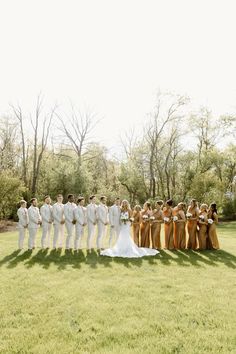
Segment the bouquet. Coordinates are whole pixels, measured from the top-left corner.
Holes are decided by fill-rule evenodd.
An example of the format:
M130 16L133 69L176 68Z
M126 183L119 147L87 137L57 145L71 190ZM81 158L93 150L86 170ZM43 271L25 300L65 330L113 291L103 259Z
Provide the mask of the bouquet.
M208 219L208 224L211 224L209 225L213 224L213 220L212 219Z
M154 221L155 219L154 215L153 217L152 215L150 218L151 221Z
M187 219L191 218L192 216L192 214L188 212L186 214Z
M142 217L144 221L147 221L149 219L148 215L143 215Z
M200 215L199 217L200 221L204 222L205 217L203 216L205 215Z
M170 220L170 218L168 217L164 217L164 222L169 222Z
M173 220L174 222L178 221L178 217L177 216L173 216Z
M134 220L133 216L132 218L131 216L130 221L133 222Z
M120 216L121 223L122 221L125 225L128 220L129 222L129 216L128 212L122 212Z

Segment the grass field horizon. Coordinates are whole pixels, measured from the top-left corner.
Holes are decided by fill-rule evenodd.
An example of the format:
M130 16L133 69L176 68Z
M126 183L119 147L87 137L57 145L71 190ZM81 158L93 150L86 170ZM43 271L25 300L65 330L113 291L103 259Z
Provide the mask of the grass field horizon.
M1 276L0 295L0 353L236 353L235 327L236 323L236 280L235 276L236 262L236 222L219 224L218 233L221 247L220 251L206 251L202 252L161 250L160 254L154 257L146 257L138 259L129 259L100 257L95 249L90 255L85 249L77 253L63 250L42 250L38 247L33 251L17 250L17 232L8 232L0 234L0 272Z

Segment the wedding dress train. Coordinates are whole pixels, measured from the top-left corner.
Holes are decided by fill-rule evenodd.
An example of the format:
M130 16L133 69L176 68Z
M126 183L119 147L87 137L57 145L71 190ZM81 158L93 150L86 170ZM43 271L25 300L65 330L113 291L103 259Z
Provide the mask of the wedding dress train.
M100 255L105 256L114 257L133 258L137 258L147 256L154 256L160 252L156 250L148 248L139 248L134 242L131 235L130 224L130 222L126 222L128 223L122 224L118 238L118 239L114 247L106 249L102 251L101 251Z

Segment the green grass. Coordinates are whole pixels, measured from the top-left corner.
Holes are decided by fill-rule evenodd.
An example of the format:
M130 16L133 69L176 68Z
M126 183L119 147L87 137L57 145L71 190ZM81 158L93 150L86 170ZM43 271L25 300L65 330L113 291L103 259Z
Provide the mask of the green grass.
M162 251L159 256L136 259L112 259L105 257L99 257L96 251L89 255L84 251L79 253L35 250L31 253L27 251L16 252L17 232L0 234L0 353L136 353L236 353L236 339L235 335L236 317L236 222L219 226L218 231L221 247L220 251L195 252L191 251Z

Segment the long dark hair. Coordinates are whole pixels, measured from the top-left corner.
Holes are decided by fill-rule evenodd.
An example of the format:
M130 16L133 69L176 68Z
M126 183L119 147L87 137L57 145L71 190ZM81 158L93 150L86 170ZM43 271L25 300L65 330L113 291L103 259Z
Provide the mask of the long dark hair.
M211 203L210 206L210 210L211 208L212 212L217 214L217 210L216 203Z

